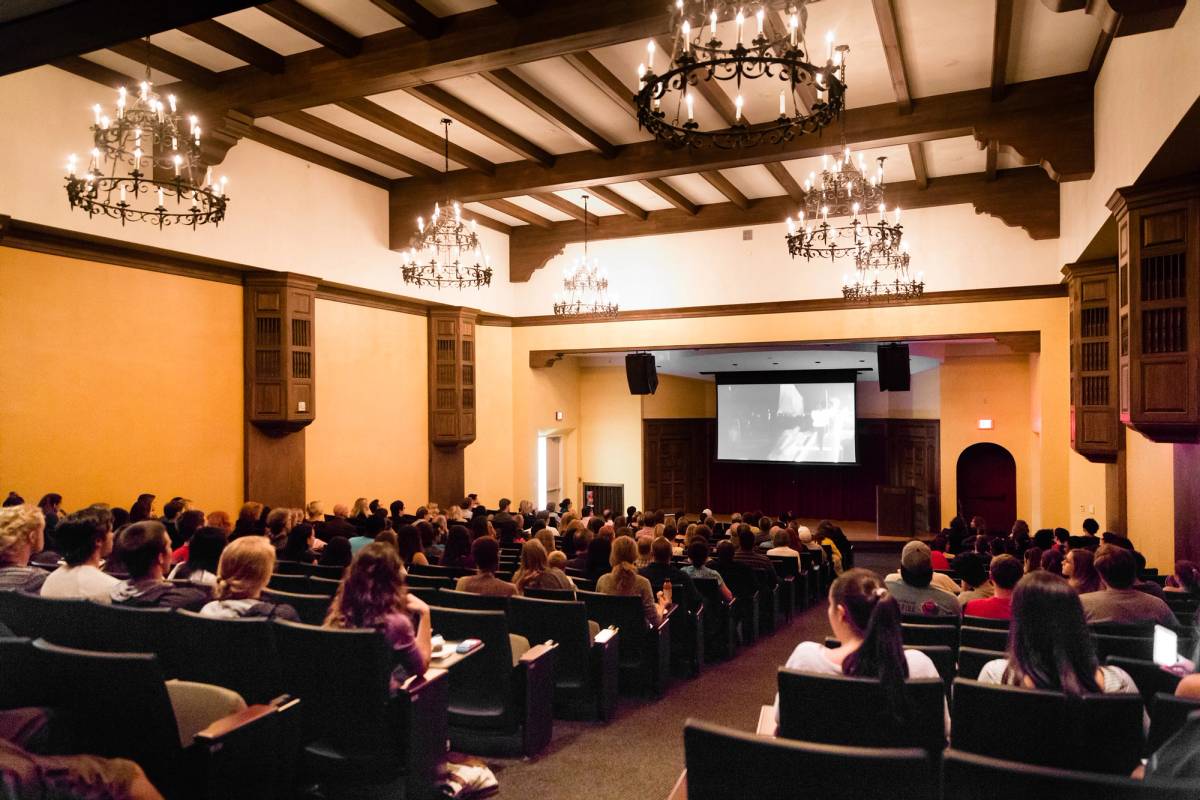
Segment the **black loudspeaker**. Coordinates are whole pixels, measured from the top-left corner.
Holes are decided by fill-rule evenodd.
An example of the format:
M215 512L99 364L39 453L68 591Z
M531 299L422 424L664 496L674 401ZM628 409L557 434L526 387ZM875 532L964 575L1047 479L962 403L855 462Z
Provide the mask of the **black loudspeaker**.
M626 355L626 368L627 380L630 392L634 395L654 394L658 385L658 380L654 355L650 353L631 353Z
M877 356L880 391L910 391L910 381L909 348L907 344L888 344L877 346Z

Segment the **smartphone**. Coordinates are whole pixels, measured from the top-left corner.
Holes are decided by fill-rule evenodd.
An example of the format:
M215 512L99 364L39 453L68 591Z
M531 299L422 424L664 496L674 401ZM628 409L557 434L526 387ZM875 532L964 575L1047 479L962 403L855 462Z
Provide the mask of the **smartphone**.
M460 654L464 654L469 652L479 645L481 641L475 638L468 638L459 643L456 648L456 652Z
M1175 665L1178 660L1178 637L1177 633L1161 625L1155 625L1153 641L1153 660L1157 665L1169 667Z

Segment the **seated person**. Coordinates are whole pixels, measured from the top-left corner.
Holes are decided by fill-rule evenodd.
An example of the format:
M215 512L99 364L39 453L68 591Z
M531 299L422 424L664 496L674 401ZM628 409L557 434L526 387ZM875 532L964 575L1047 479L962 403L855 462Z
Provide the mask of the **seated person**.
M971 552L961 554L954 559L954 569L959 573L961 590L958 595L959 605L964 605L972 600L990 597L994 595L994 587L989 579L988 563L981 554Z
M190 542L196 531L205 526L205 515L203 511L197 510L185 510L179 516L176 522L177 534L182 544L173 551L173 563L180 563L187 560L190 552Z
M719 574L732 593L734 597L751 600L758 590L757 583L752 569L736 560L736 548L730 540L723 540L716 545L716 557L711 567Z
M477 566L473 559L472 552L473 546L469 531L464 525L455 524L450 526L447 535L446 544L440 562L440 566L467 569L473 569Z
M299 616L293 607L287 604L276 604L261 599L261 594L271 577L276 559L275 549L265 536L246 535L230 543L222 552L219 563L217 580L213 590L213 600L202 607L199 613L205 616L226 619L257 617L276 618L299 622Z
M1002 555L993 559L990 565L990 578L994 588L994 596L971 600L963 606L963 615L995 619L1011 619L1011 599L1014 588L1023 575L1022 563L1015 557L1010 555Z
M371 515L365 522L363 528L357 530L354 526L346 525L354 533L347 537L351 548L352 556L364 547L374 541L380 534L389 529L387 518ZM333 535L344 535L339 532ZM335 512L339 508L335 506Z
M1194 562L1187 560L1180 560L1176 562L1174 574L1168 577L1166 582L1165 591L1172 593L1200 594L1200 567Z
M655 596L647 579L638 574L635 564L637 553L636 545L633 539L626 536L614 538L610 558L612 571L601 576L597 582L596 591L602 594L636 596L641 598L646 620L650 625L658 625L672 601L671 585L668 581Z
M934 571L929 584L932 587L957 596L961 590L960 584L956 582L945 573ZM901 572L893 572L885 577L885 581L897 581L901 579ZM931 549L930 554L931 569L933 560L933 552Z
M586 572L588 556L587 552L590 541L588 531L584 529L575 531L573 539L575 556L567 560L566 567L584 572Z
M794 650L784 666L790 669L821 674L877 678L889 688L888 697L901 698L905 690L904 683L909 678L941 678L930 657L921 651L903 648L901 629L901 606L877 576L864 569L852 569L835 579L829 590L827 616L834 635L842 643L836 648L828 648L820 643L811 641L801 642ZM776 717L778 722L778 696L775 697Z
M636 542L637 556L635 565L639 570L651 562L651 547L654 537L654 533L640 533L637 537Z
M315 564L316 556L313 550L315 542L315 530L309 523L302 523L295 526L288 532L283 546L277 549L277 559L281 561L289 561L309 565Z
M352 555L349 541L345 536L336 535L329 539L318 560L318 564L322 566L345 567L349 565Z
M170 568L172 555L169 536L163 524L152 519L127 526L121 533L116 546L121 562L129 572L129 578L113 587L110 593L112 604L144 608L154 607L183 608L196 612L209 601L209 593L206 589L176 585L164 577Z
M754 529L744 523L738 526L737 535L738 550L734 555L734 561L757 571L762 571L766 573L768 586L774 588L778 582L778 577L770 558L757 550Z
M423 551L422 542L419 532L414 525L406 525L399 526L396 531L399 554L407 569L413 566L428 566L429 562Z
M931 559L932 565L935 570L946 570L950 569L950 563L947 557L948 539L946 533L941 533L933 538L931 545Z
M699 578L712 579L716 581L719 592L726 602L733 600L733 594L725 583L721 573L707 566L709 558L709 550L707 542L703 538L693 539L688 548L688 556L691 564L682 568L682 572L693 579Z
M568 560L565 551L555 549L548 554L547 559L547 563L550 568L562 572L573 588L577 587L572 576L566 574L565 570Z
M590 580L596 581L611 569L611 551L614 540L601 536L597 536L588 543L585 577ZM628 535L615 538L630 538Z
M1137 693L1138 689L1128 674L1118 667L1099 665L1093 640L1085 620L1081 599L1064 580L1040 569L1023 577L1017 584L1012 599L1012 619L1006 658L993 660L984 665L978 678L980 682L1058 691L1073 695L1089 693Z
M1024 566L1023 568L1026 573L1041 569L1041 559L1042 553L1041 549L1035 546L1031 546L1024 550L1023 556Z
M219 560L227 542L227 534L223 529L211 526L204 526L191 535L187 560L175 566L167 578L171 580L186 580L196 585L210 587L215 586ZM183 517L192 512L185 512Z
M885 579L886 588L896 600L903 614L931 616L958 616L962 613L958 600L953 594L934 587L930 585L934 575L928 546L919 541L909 541L902 550L900 572Z
M1131 587L1136 590L1165 600L1165 589L1156 582L1152 580L1143 580L1138 577L1136 577ZM1133 555L1135 562L1135 576L1140 576L1145 572L1147 563L1144 555L1139 551L1124 547ZM1122 537L1122 541L1129 541Z
M790 539L787 529L776 527L772 535L772 547L765 552L768 557L774 556L791 557L798 560L801 557L798 551L789 546ZM801 530L808 531L807 527Z
M1086 594L1101 591L1102 583L1099 574L1094 567L1094 554L1086 549L1079 548L1067 551L1064 557L1062 575L1069 579L1069 584L1081 596Z
M20 504L3 507L0 511L0 590L13 590L38 594L48 574L45 570L28 565L33 554L41 551L44 546L45 519L41 510L31 505Z
M55 539L61 549L64 563L46 578L40 592L42 596L54 598L81 598L103 603L110 603L112 588L121 583L119 579L100 570L102 559L111 553L113 545L112 515L105 509L93 507L71 515L55 529Z
M648 580L654 593L660 590L667 584L681 584L684 596L675 599L688 610L694 610L701 605L702 599L690 576L681 569L672 564L673 548L669 539L665 537L658 537L652 543L651 550L652 562L640 570L639 574Z
M566 575L560 570L549 567L547 560L547 552L540 539L534 538L525 542L522 547L519 567L513 577L513 583L518 593L523 595L528 588L571 590L575 587Z
M394 651L397 666L392 675L392 689L396 689L408 676L424 674L432 655L430 610L428 604L405 590L403 563L394 549L382 543L372 543L356 554L332 602L324 626L332 628L367 628L381 631ZM414 628L413 616L418 620Z
M1064 558L1062 553L1055 549L1049 549L1042 552L1041 559L1040 568L1051 573L1059 576L1063 576L1063 564Z
M1105 588L1080 596L1087 623L1103 622L1130 623L1154 622L1170 628L1176 627L1177 621L1169 606L1161 599L1132 588L1136 577L1136 561L1131 551L1112 545L1103 545L1096 551L1095 566Z
M517 588L511 583L498 579L495 574L499 565L499 542L491 537L482 537L471 544L472 557L478 574L459 577L455 587L456 591L495 596L510 597L517 594Z
M162 800L162 796L147 778L141 767L132 761L120 758L105 758L89 755L46 755L30 752L13 742L0 738L0 783L4 788L3 796L15 800L42 798L109 798L124 800Z

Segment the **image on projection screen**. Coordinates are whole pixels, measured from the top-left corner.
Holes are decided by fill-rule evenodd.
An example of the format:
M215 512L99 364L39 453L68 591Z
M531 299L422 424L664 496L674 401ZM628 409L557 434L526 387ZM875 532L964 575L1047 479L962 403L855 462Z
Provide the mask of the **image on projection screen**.
M724 384L717 386L718 459L799 463L856 463L855 440L855 384L851 382L836 383Z

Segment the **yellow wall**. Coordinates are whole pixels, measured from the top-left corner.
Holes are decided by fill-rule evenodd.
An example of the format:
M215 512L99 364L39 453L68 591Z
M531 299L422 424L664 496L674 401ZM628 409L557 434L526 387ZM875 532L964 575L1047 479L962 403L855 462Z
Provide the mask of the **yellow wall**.
M101 501L128 507L140 492L156 493L159 505L177 494L191 498L203 510L235 510L242 500L243 439L242 422L242 287L0 247L0 342L7 361L0 396L0 487L17 491L34 503L44 492L61 492L68 510Z
M533 370L529 366L528 350L519 350L515 345L517 329L513 329L512 372L513 444L514 451L511 499L537 500L537 441L539 434L559 434L563 440L563 472L562 479L564 495L579 504L579 448L580 404L579 369L574 359L562 359L553 368ZM555 411L563 411L563 420L556 420Z
M581 368L579 374L580 407L579 446L579 477L583 481L624 485L624 505L642 506L642 398L629 393L624 369L619 367ZM660 374L660 392L664 383Z
M641 415L643 419L696 418L715 417L716 392L714 382L688 378L673 375L659 374L659 384L655 394L642 396Z
M516 444L513 435L511 328L477 325L475 329L476 341L476 440L465 448L465 485L467 492L477 493L481 501L491 508L502 496L517 501L534 497L514 497L512 476Z
M352 503L359 495L387 502L402 498L411 509L428 500L426 319L420 316L318 299L316 313L317 416L306 432L306 486L308 499L324 501L327 514L335 503Z
M1163 571L1173 571L1175 558L1174 541L1174 466L1172 445L1152 442L1135 431L1126 431L1127 463L1127 533L1136 548L1146 556L1148 565Z

